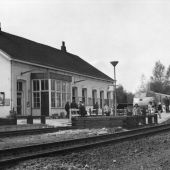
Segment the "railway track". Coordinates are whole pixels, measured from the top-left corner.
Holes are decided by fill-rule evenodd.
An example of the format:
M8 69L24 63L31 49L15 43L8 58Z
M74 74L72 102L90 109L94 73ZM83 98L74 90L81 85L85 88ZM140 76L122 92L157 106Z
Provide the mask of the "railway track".
M49 133L56 132L60 130L68 130L73 128L71 126L67 126L65 127L53 127L43 128L39 129L41 128L35 129L30 129L22 130L8 131L0 132L0 137L6 137L17 136L32 135L45 133Z
M76 151L82 149L88 148L101 145L108 143L114 143L119 142L125 140L129 140L139 138L141 137L150 135L170 130L170 125L168 124L164 124L166 125L159 125L137 129L130 131L121 132L112 134L101 135L87 138L82 138L73 140L69 140L60 142L54 142L39 144L33 145L29 145L17 148L12 148L0 150L0 167L4 166L21 161L29 159L31 159L39 157L48 156L51 154L65 154L69 152Z

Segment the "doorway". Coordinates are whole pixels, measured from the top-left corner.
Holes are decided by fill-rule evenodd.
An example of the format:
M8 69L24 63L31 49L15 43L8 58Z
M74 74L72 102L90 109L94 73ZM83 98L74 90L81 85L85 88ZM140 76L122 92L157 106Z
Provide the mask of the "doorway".
M76 101L74 102L78 103L78 92L77 87L72 87L72 101Z
M24 115L25 111L25 97L24 99L25 93L25 81L23 80L17 80L17 115Z
M22 100L23 102L22 97L22 92L17 92L17 115L21 115L22 113L22 105L23 107Z
M41 115L48 116L49 116L49 92L41 92Z

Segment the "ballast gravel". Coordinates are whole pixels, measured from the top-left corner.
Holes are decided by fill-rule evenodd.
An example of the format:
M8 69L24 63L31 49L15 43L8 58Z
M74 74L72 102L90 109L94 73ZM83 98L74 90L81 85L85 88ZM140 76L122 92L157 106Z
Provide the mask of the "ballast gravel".
M4 149L8 148L24 146L29 145L42 143L53 142L57 142L61 141L74 139L81 138L96 136L104 134L108 134L122 131L126 131L120 127L115 127L117 128L111 128L93 129L80 129L66 130L62 130L57 132L41 134L34 135L16 136L10 137L6 137L0 138L0 149Z
M57 156L53 156L41 158L25 161L11 167L7 168L7 170L170 170L170 132L165 132L167 133L158 134L154 136L128 141L121 142L116 144L108 144L101 147L98 147L77 152L67 155Z

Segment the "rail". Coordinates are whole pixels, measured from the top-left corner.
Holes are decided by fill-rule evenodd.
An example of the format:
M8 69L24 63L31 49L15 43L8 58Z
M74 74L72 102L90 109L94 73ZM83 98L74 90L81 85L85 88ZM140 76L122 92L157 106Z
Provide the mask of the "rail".
M26 160L31 158L31 159L43 156L49 156L49 154L61 154L78 150L82 149L91 148L89 147L99 146L108 143L112 143L121 142L124 140L129 140L147 136L162 132L169 131L170 129L170 124L165 124L167 125L160 125L142 128L136 129L135 130L116 133L91 137L64 141L60 142L54 142L38 144L34 145L22 146L18 148L12 148L4 149L0 150L0 163L1 167L7 165L15 163L18 161Z

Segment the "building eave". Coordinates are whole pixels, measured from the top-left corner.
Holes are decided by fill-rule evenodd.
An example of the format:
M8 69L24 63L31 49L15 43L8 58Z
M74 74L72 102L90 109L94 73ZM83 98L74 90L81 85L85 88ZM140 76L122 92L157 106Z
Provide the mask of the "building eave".
M0 55L1 55L6 59L10 61L12 60L12 56L11 58L7 53L0 49Z
M12 58L10 58L11 60L21 63L31 65L40 67L53 70L58 71L64 72L67 73L76 75L81 76L88 77L89 78L96 79L101 81L105 81L111 83L115 82L113 81L115 80L111 81L113 80L104 79L96 77L90 76L85 74L81 74L79 73L66 70L58 68L57 68L50 66L43 65L39 64L26 61L16 59Z

